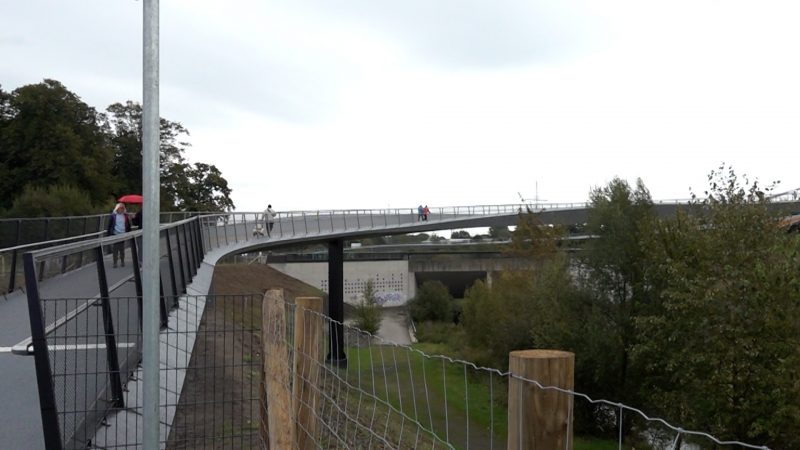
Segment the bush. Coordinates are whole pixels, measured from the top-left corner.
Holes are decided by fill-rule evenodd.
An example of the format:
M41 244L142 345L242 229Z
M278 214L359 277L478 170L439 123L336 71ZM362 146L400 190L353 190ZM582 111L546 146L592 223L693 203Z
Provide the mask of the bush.
M363 298L355 307L354 315L356 327L371 334L376 334L380 328L382 314L379 306L375 300L374 282L370 278L367 282L362 294Z
M453 350L448 353L451 356L461 356L459 355L454 355L459 348L463 346L464 338L464 333L463 328L453 323L441 322L429 322L420 323L416 325L416 337L419 342L426 343L445 344Z
M413 319L418 322L431 321L451 321L453 317L453 298L446 287L440 281L426 281L422 285L414 298L409 303L409 309Z
M60 217L65 216L88 215L96 212L92 205L88 193L70 185L56 185L48 187L39 187L27 186L22 193L14 199L12 207L7 212L7 217Z

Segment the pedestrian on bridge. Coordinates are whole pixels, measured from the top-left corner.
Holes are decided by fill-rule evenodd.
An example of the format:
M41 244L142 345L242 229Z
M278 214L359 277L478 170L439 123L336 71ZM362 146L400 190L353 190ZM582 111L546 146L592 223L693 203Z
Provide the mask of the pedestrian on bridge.
M427 205L425 205L423 209L423 221L427 221L430 213L430 211Z
M118 235L123 233L130 232L131 228L130 220L126 212L125 204L121 203L117 203L109 219L107 233L110 236ZM121 242L114 243L112 248L113 262L113 267L116 268L118 259L123 267L125 266L124 255L124 241L119 241Z
M423 220L424 210L423 206L420 204L417 209L418 215L418 221L419 221Z
M272 208L272 204L269 204L265 212L265 218L267 222L267 231L268 237L271 236L271 232L273 228L274 224L275 218L277 214Z

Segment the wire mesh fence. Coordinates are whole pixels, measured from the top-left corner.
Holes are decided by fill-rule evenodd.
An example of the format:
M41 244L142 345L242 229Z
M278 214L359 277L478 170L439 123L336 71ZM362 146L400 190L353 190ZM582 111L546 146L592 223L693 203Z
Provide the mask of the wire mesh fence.
M737 442L727 443L702 433L684 430L622 404L592 399L565 385L554 385L528 375L477 366L469 362L426 353L414 347L395 344L321 314L321 303L313 310L301 299L274 300L270 311L269 295L181 296L164 301L174 306L160 334L160 399L161 447L168 449L266 449L273 434L290 441L290 448L345 449L411 449L422 448L493 449L511 448L640 449L726 449L767 448ZM141 327L139 297L42 299L46 330L46 356L49 364L52 396L55 423L45 421L46 433L56 431L61 448L142 448ZM590 416L609 430L604 439L591 438L573 430L573 418ZM330 358L343 350L348 363L335 365ZM342 327L342 341L330 340L331 329ZM551 439L557 434L557 444L541 446L542 439ZM539 439L539 447L528 446Z
M280 396L271 395L270 382L290 395L294 406L290 410L293 448L352 449L413 449L417 448L512 449L552 448L557 449L739 449L768 447L718 439L705 433L682 429L623 404L594 399L573 390L571 376L557 367L566 352L536 351L537 357L546 356L547 360L532 369L514 366L513 360L518 356L525 360L529 352L512 352L512 371L505 371L477 366L469 362L423 352L413 347L395 344L296 304L285 303L286 328L271 316L264 323L265 349L284 346L287 350L269 353L265 362L269 420L281 413L271 410L273 404L281 405ZM573 425L575 416L588 417L606 427L605 438L576 435ZM312 331L333 329L336 325L344 328L342 344L347 356L346 367L328 362L329 356L337 353L336 342L325 338L329 334ZM284 376L270 376L270 365Z

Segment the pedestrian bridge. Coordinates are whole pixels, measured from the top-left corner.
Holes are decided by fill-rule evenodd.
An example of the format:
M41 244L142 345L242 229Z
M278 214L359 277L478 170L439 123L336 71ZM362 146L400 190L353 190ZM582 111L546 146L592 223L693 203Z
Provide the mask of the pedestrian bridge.
M113 237L104 237L105 216L13 220L0 223L4 239L15 244L0 250L0 272L4 276L5 300L0 305L0 360L4 381L15 388L0 390L0 448L83 448L88 440L100 447L118 445L120 432L110 433L108 429L135 421L141 399L131 392L140 392L142 282L139 261L140 230ZM206 304L203 296L209 293L214 267L225 256L300 244L325 244L328 248L328 315L332 321L328 359L346 362L342 347L344 241L369 237L479 227L515 225L520 212L532 211L546 223L572 224L585 222L588 205L584 203L535 205L487 205L433 208L427 220L420 220L415 209L344 210L279 212L273 225L263 236L253 233L257 227L265 228L263 213L162 213L158 261L162 339L162 364L188 366L192 345ZM170 369L162 380L170 404L177 405L186 372ZM126 246L126 266L113 267L107 250L120 242ZM164 409L162 442L166 442L175 407ZM658 213L671 215L683 202L656 202ZM178 334L186 339L179 352L170 340ZM797 211L798 203L788 203L781 206ZM86 368L96 368L90 382ZM103 423L103 437L95 434ZM127 424L121 434L132 432ZM34 239L37 232L43 239Z
M0 448L66 448L82 446L87 441L102 443L93 433L99 423L125 419L90 408L104 398L115 399L105 407L105 412L132 410L139 399L129 397L126 392L139 392L137 370L141 355L140 337L142 284L138 253L141 230L114 237L105 237L106 215L0 221L0 234L7 246L0 250L0 271L5 300L0 303L0 362L4 380L16 387L0 391ZM252 233L257 226L265 227L263 213L165 213L161 216L159 263L161 296L162 355L176 354L167 336L191 335L197 328L204 309L203 295L208 294L215 264L224 256L297 244L326 243L330 250L329 312L342 321L342 255L345 240L376 236L498 225L513 225L523 205L484 205L461 207L433 208L426 222L419 219L414 209L345 210L279 212L271 231L263 236ZM126 246L126 266L113 267L108 250L119 242ZM164 380L172 395L179 396L184 375L170 370ZM74 381L79 368L107 367L91 377L67 389L65 381ZM565 212L585 205L558 205ZM180 354L187 364L191 351ZM174 409L161 420L169 422Z

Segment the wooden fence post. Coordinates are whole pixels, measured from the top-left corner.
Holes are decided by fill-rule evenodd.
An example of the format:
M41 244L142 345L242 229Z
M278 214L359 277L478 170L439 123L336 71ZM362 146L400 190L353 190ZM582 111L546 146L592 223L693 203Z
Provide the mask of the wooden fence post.
M322 320L323 300L318 297L300 297L295 299L294 352L294 364L293 393L294 409L296 420L295 435L298 449L303 450L316 448L315 438L318 425L316 411L320 403L319 399L320 395L319 376L322 359Z
M550 389L542 389L532 382L518 379L512 376L509 380L508 413L508 450L528 450L573 449L572 427L573 395ZM543 386L552 386L564 389L572 390L574 386L574 353L552 350L522 350L510 352L509 369L512 375L539 382Z
M291 450L294 445L294 430L292 416L292 408L289 378L289 361L286 331L286 322L284 294L282 289L274 289L266 291L262 311L262 344L264 364L264 379L266 395L266 407L261 408L262 414L266 414L266 418L262 415L261 437L268 436L267 448L271 450Z

